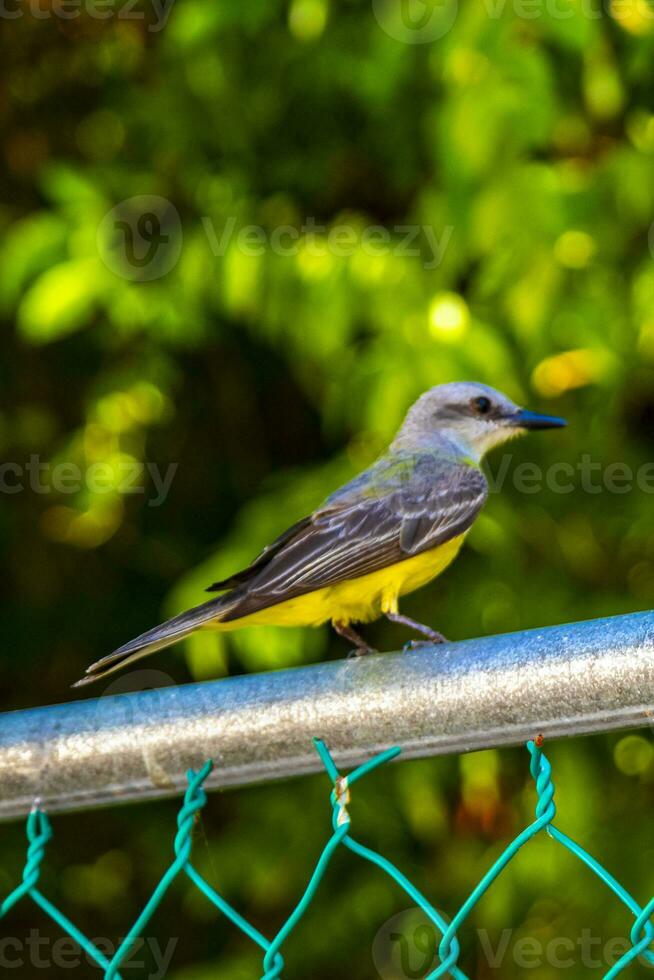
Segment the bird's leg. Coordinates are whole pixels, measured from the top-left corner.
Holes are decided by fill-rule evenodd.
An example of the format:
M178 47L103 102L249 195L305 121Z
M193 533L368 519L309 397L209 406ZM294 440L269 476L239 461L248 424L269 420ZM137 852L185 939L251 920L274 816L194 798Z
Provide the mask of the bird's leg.
M354 644L355 649L351 652L356 656L360 656L376 652L374 649L369 646L363 637L352 628L349 624L332 620L332 625L335 631L350 642Z
M432 643L443 643L447 642L446 638L440 633L427 626L416 621L407 616L403 615L398 612L386 612L385 615L388 620L394 623L404 625L412 629L426 637ZM417 646L420 642L412 641L412 646Z

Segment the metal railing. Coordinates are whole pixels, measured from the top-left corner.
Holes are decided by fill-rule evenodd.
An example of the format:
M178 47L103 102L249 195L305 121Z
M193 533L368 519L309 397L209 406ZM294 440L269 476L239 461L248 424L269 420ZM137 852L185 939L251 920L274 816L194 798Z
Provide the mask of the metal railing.
M24 817L36 801L47 812L172 795L184 789L186 770L199 770L208 758L215 764L206 787L239 785L316 771L321 765L312 747L314 736L327 742L339 767L356 767L390 745L400 747L404 758L454 752L524 742L538 734L552 737L647 725L654 708L654 611L423 648L417 651L377 655L204 683L117 695L0 715L0 818Z
M246 938L259 947L262 963L259 972L260 980L280 980L285 967L282 949L289 941L298 923L307 915L337 850L344 848L354 857L372 864L382 875L386 875L415 903L440 936L433 951L432 962L420 971L425 980L449 977L453 980L470 980L460 964L461 944L458 936L475 907L522 848L543 833L581 862L629 912L634 920L624 950L614 955L602 980L616 980L638 959L650 966L654 964L654 926L650 920L654 910L654 896L641 906L617 878L582 846L553 823L556 813L551 767L538 738L528 743L530 770L536 789L535 819L510 840L476 884L449 921L393 862L353 837L349 809L351 790L368 773L399 755L399 747L388 748L345 776L340 772L325 742L314 738L313 745L333 787L330 796L332 811L332 832L320 852L306 887L272 940L267 938L208 881L191 861L195 820L207 801L203 785L213 767L210 759L200 770L187 772L188 786L177 819L177 830L173 843L174 858L157 883L135 921L121 939L111 958L71 920L67 913L40 889L41 868L54 833L46 812L34 807L27 820L28 847L22 879L0 904L0 921L9 916L17 904L33 903L41 913L50 918L103 973L104 980L121 980L121 972L143 936L143 932L178 878L187 877L198 892Z

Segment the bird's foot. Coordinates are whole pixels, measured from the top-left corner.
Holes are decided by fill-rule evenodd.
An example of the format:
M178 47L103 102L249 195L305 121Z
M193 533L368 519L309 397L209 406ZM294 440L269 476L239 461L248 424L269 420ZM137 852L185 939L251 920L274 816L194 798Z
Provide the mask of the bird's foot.
M356 647L348 652L347 659L354 659L358 658L372 654L378 653L378 651L371 647L366 646L364 647Z
M424 647L430 647L434 645L448 642L444 636L436 631L432 631L433 635L429 639L419 640L412 640L406 643L403 647L403 652L408 652L423 648Z
M428 642L434 644L440 644L448 642L447 638L441 633L434 630L430 630L427 634Z
M348 623L333 621L332 624L336 632L350 642L356 645L348 654L348 659L362 656L378 652L367 644L364 638Z
M388 612L384 614L388 620L394 623L403 625L421 634L430 644L443 643L447 642L446 638L439 632L426 625L416 621L398 612ZM409 648L422 645L424 641L415 641Z

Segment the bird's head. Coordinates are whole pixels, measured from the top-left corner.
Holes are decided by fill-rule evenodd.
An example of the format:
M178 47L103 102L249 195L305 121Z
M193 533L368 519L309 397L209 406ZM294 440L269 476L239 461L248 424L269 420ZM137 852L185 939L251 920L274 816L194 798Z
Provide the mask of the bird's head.
M411 407L393 444L396 448L451 447L459 454L478 460L491 448L532 429L558 428L567 425L564 419L531 411L518 406L505 395L484 384L472 382L456 382L436 386L425 392Z

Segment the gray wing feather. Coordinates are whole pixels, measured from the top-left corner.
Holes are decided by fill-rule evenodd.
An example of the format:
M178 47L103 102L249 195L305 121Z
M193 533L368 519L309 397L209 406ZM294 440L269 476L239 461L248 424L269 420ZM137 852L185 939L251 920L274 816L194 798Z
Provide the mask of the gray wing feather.
M297 522L289 528L270 544L264 548L257 558L246 568L234 574L223 580L217 581L210 586L204 591L211 592L225 591L227 589L234 588L247 582L262 568L271 561L274 556L282 549L284 545L295 537L299 531L310 524L312 518L308 517Z
M243 596L222 619L228 621L293 597L377 570L439 545L464 532L470 527L487 498L487 481L479 469L465 464L424 455L413 461L411 467L391 469L388 474L376 467L368 472L368 485L361 485L361 478L332 497L275 553L263 568L257 569L247 583L242 586Z

